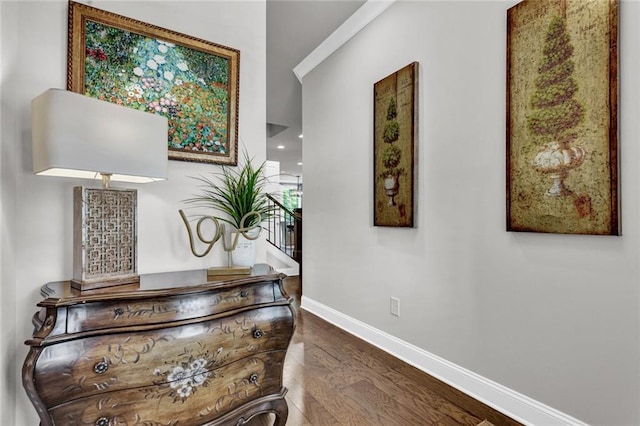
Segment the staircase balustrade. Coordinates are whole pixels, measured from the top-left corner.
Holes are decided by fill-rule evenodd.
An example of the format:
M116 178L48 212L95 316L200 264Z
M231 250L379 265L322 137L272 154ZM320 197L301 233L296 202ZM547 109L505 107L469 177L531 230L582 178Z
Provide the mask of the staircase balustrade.
M269 206L272 212L270 218L266 221L267 241L294 260L300 265L300 275L302 270L302 209L298 209L290 210L268 193Z

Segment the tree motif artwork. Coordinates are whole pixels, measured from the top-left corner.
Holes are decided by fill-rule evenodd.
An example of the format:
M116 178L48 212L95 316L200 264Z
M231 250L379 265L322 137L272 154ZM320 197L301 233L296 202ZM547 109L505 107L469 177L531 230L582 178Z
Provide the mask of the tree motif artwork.
M392 74L374 84L374 226L414 227L414 182L416 174L415 159L415 138L417 134L417 89L418 63L413 63Z
M394 198L398 193L399 185L398 180L401 175L405 174L404 169L399 166L401 158L401 150L395 144L399 137L399 123L395 120L397 117L395 99L392 97L389 102L387 113L387 122L384 128L383 139L386 144L382 154L382 160L384 169L378 177L384 181L385 194L389 197L388 206L396 206Z
M614 235L619 233L617 181L617 84L616 80L617 58L617 2L608 0L583 1L579 0L526 0L508 10L507 165L507 229L513 231Z
M536 140L549 141L535 157L533 163L537 171L549 175L552 180L552 186L545 192L549 196L567 196L573 193L563 184L569 171L580 166L583 162L586 154L581 146L570 145L577 137L576 128L584 118L584 108L575 98L575 94L578 89L575 79L573 78L574 64L572 60L573 48L566 30L565 20L557 16L552 18L546 37L542 57L535 82L535 89L531 101L532 112L527 116L527 126L530 133Z

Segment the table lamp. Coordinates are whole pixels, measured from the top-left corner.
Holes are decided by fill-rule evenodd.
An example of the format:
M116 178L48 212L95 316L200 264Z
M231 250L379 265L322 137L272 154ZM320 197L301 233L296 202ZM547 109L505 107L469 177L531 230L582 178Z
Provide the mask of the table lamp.
M137 189L110 188L110 181L145 183L167 179L167 119L159 115L141 111L60 89L49 89L32 101L32 128L33 172L38 175L98 179L102 180L102 188L74 187L73 256L73 278L70 285L79 290L91 290L120 285L138 283L137 264Z

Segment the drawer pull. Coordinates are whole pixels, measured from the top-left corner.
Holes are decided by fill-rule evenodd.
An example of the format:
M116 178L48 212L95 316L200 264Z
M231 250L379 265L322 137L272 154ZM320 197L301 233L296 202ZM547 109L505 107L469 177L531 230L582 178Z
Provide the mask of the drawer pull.
M257 384L258 380L258 375L257 373L253 373L249 378L249 381L254 384Z
M240 296L244 298L248 297L249 293L247 290L243 290L240 292Z
M116 308L114 311L114 312L116 316L120 316L123 315L124 311L122 308Z
M253 337L256 339L257 339L261 338L264 334L264 332L263 331L259 329L255 329L253 333Z
M95 364L93 369L95 373L100 374L101 374L105 373L108 369L108 363L105 361L101 361Z
M109 424L109 419L105 417L100 417L102 418L97 419L95 423L96 426L108 426Z

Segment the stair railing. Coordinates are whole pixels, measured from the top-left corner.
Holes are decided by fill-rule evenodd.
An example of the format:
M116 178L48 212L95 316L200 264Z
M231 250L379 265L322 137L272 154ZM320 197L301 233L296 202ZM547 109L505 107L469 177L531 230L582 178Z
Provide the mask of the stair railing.
M286 207L271 195L267 194L269 204L272 214L266 222L267 241L298 263L302 270L302 209L297 209L291 210Z

